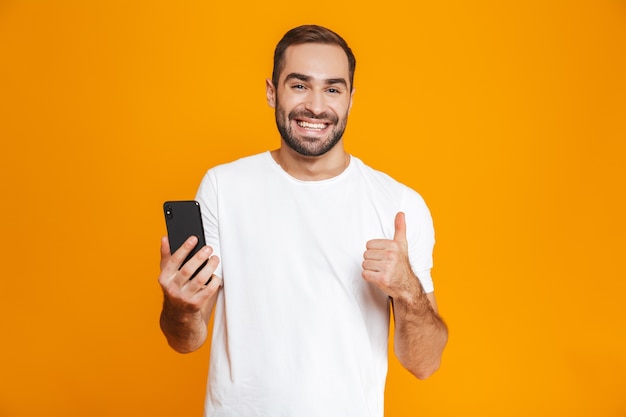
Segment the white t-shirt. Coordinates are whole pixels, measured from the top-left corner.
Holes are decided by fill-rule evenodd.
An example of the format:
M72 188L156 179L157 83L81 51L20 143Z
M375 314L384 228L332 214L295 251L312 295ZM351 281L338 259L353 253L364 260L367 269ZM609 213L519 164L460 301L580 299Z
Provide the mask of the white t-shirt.
M204 177L196 197L201 205L207 242L221 259L216 275L223 277L223 286L216 303L205 416L330 417L382 417L386 374L389 324L389 297L361 277L366 241L378 238L393 238L395 213L405 211L410 262L426 293L434 291L430 275L434 234L429 211L422 198L414 191L353 157L345 171L333 178L320 181L301 181L289 175L266 152L212 168Z

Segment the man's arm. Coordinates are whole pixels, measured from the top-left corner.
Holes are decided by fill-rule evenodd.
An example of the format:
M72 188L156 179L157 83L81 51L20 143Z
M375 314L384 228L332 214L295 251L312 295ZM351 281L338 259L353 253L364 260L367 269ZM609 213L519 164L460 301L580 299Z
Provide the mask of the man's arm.
M447 342L448 328L438 314L436 302L433 294L426 294L411 268L408 257L408 244L406 238L406 227L404 213L397 213L395 220L395 232L393 240L385 239L377 239L367 242L362 275L365 280L374 284L391 297L395 322L395 336L394 340L395 352L402 365L420 379L425 379L438 369L443 351Z
M208 321L222 283L221 279L213 274L219 262L218 256L211 256L213 250L207 245L180 268L181 264L197 243L197 238L192 236L175 253L171 255L167 237L163 238L161 244L161 272L159 280L164 296L163 307L160 318L160 326L170 346L175 350L181 353L193 352L202 346L207 338L208 328ZM198 267L208 259L208 263L195 277L191 277Z
M439 368L443 351L447 342L448 331L446 325L438 314L434 293L425 294L418 280L415 276L414 281L417 287L411 295L413 296L392 298L392 302L395 324L394 349L396 355L403 366L420 379L426 379Z

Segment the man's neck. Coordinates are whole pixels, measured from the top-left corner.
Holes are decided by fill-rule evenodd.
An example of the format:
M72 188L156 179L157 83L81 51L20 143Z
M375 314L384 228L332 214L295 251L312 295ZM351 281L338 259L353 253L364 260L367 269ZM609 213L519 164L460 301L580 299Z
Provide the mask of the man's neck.
M284 144L278 149L271 151L272 157L281 167L287 173L297 179L303 181L316 181L328 179L335 177L342 173L348 166L350 162L350 156L345 151L340 141L335 147L325 154L317 157L308 156L304 156L296 152Z

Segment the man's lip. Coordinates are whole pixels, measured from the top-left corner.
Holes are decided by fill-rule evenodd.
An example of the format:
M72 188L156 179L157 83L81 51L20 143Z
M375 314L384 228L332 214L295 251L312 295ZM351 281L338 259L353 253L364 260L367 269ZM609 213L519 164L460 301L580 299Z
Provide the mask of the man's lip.
M308 119L294 119L297 126L304 129L315 129L322 130L327 128L331 123L331 122L323 120L313 119L314 120Z
M307 117L297 117L293 119L297 122L304 122L314 124L321 123L328 124L333 123L329 120L327 119L305 118Z
M322 118L301 116L298 116L294 117L294 120L299 121L310 123L319 123L330 124L333 122L331 118L326 117Z

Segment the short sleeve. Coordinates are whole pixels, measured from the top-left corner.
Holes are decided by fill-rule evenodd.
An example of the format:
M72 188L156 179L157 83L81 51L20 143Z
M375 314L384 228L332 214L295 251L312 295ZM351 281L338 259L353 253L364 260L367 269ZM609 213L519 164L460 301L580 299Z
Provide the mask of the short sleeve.
M434 286L431 274L431 270L433 266L433 252L435 240L433 222L430 212L424 200L418 193L408 188L403 201L402 209L405 214L410 265L420 281L425 292L430 293L434 291Z
M203 178L196 194L196 199L200 205L205 236L207 245L212 247L214 255L220 256L221 252L220 247L218 214L218 187L217 178L214 170L209 170ZM220 262L214 273L217 276L222 277L222 266Z

